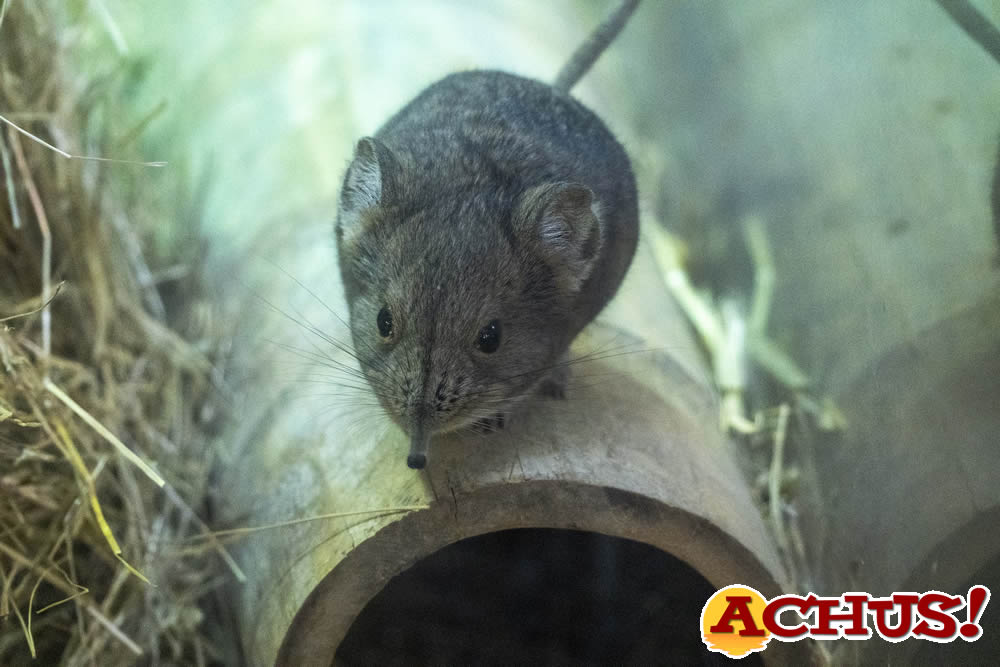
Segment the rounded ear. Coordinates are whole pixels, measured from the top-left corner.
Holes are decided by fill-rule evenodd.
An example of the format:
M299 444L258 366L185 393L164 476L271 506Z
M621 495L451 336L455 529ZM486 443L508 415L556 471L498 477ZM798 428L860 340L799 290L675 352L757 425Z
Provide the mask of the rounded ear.
M393 175L396 167L395 158L386 146L372 137L364 137L358 141L353 159L347 170L341 190L337 221L337 237L350 243L365 229L365 213L375 208L386 204L391 195Z
M591 274L602 245L601 225L598 204L590 187L576 183L556 183L532 187L521 196L514 218L514 224L519 237L535 250L554 271L559 284L568 291L577 291Z

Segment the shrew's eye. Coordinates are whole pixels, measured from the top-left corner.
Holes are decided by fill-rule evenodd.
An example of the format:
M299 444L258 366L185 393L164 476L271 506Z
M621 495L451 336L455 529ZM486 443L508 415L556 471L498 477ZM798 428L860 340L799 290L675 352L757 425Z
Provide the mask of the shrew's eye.
M479 331L476 340L476 347L481 351L488 354L496 351L499 347L501 340L501 328L499 320L492 320Z
M392 316L387 307L382 307L377 316L377 325L380 336L385 339L389 339L393 335L394 329Z

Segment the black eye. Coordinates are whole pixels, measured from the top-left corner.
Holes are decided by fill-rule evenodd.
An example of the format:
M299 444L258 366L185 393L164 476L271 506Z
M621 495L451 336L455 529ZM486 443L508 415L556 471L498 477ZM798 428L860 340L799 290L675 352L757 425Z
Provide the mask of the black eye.
M477 335L476 346L479 350L485 353L493 353L498 349L501 339L501 328L499 320L493 320L481 329Z
M393 322L392 315L386 307L382 307L377 316L377 325L380 336L387 339L391 337L393 333Z

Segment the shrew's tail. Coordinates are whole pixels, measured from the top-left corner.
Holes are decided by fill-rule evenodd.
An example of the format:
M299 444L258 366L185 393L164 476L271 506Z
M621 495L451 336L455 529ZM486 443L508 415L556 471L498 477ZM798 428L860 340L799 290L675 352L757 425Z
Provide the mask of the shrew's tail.
M573 54L567 63L558 74L553 85L557 89L567 93L588 70L623 28L639 3L639 0L623 0L617 9L605 19L602 23Z

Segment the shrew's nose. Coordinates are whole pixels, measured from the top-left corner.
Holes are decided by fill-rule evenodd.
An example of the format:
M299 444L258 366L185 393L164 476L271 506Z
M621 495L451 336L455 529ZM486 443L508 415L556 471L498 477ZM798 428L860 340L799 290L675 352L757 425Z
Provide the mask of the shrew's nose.
M420 469L424 468L426 464L428 443L430 438L422 418L418 416L411 430L411 441L410 450L407 460L407 465L412 469Z

